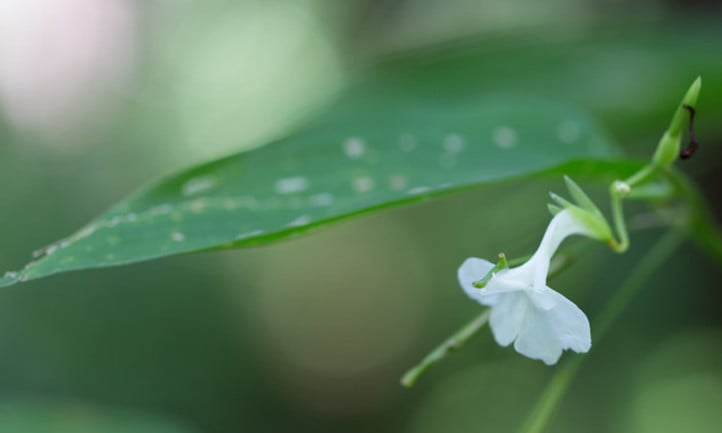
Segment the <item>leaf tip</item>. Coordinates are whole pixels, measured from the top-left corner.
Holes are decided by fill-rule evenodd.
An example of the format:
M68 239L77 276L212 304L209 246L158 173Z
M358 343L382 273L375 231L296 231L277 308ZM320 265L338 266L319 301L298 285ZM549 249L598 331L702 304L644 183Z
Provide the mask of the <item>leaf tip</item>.
M21 274L18 272L9 271L2 276L0 276L0 287L7 287L13 285L21 280Z

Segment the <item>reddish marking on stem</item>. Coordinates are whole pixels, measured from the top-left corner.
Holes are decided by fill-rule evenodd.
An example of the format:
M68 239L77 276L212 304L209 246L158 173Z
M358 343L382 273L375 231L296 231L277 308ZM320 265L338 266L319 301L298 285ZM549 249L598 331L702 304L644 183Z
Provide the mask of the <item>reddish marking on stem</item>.
M690 115L689 128L689 142L686 148L680 151L679 155L681 159L688 159L694 154L698 147L698 143L695 136L694 129L694 118L696 113L695 109L691 105L683 104L683 108L687 109Z

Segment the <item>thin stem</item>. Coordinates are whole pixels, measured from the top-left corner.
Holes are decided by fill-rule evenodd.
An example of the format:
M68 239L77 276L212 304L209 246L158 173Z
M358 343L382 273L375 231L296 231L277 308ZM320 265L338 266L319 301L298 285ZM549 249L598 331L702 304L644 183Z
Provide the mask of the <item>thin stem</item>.
M613 222L619 241L613 240L611 246L613 250L619 253L625 252L629 246L629 238L623 211L623 200L635 191L636 186L646 183L654 176L659 174L657 167L652 164L648 164L643 167L633 175L623 181L616 181L609 185Z
M597 341L603 337L628 303L661 266L669 259L685 238L685 232L678 228L671 228L659 241L649 249L647 254L637 265L633 273L629 275L622 285L615 293L595 321L595 330L592 334Z
M627 184L631 187L643 183L650 177L654 174L655 168L653 165L646 165L643 167L633 175L628 178L624 181Z
M523 433L541 433L545 427L565 393L579 368L584 357L581 355L576 355L569 359L554 372L554 375L519 431Z
M625 252L629 246L629 238L626 226L625 218L622 207L622 198L616 190L614 184L613 184L610 190L611 198L612 215L615 228L619 241L615 241L615 244L611 246L617 253Z
M629 245L629 238L623 211L623 200L633 192L635 186L645 183L653 176L658 174L656 167L649 163L624 181L613 181L609 188L612 213L614 228L619 240L611 239L610 246L615 252L622 253L628 249Z
M491 309L487 309L470 322L444 341L431 352L417 365L406 372L401 380L401 384L408 388L412 387L421 375L429 368L442 360L451 353L459 349L484 325L488 322L491 313Z
M672 229L650 249L648 254L639 262L634 271L623 283L604 309L596 322L595 331L592 336L597 343L606 333L632 297L636 295L646 282L670 257L684 239L683 233L676 229ZM580 366L585 356L577 355L571 358L556 370L549 383L519 431L523 433L541 433L558 406Z

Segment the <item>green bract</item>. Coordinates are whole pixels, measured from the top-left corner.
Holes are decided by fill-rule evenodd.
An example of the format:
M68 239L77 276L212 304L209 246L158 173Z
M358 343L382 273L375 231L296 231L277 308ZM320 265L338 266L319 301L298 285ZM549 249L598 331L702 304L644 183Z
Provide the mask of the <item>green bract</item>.
M550 197L559 205L549 204L548 206L551 213L555 216L564 209L568 209L575 219L589 230L589 235L598 240L609 243L614 241L612 231L605 217L596 205L582 189L569 177L565 175L565 183L570 194L576 203L571 202L554 193L550 193Z

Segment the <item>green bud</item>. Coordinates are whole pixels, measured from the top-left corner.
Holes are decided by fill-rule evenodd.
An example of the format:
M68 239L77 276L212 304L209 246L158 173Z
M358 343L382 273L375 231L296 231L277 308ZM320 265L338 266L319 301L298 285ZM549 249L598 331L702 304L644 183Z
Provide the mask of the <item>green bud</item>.
M675 112L669 127L665 132L658 145L652 160L656 166L668 167L676 160L680 151L680 146L682 138L682 134L689 118L689 111L686 107L695 108L701 88L701 77L698 77L689 88Z
M612 183L611 188L612 192L622 198L629 196L632 190L629 184L625 182L617 180Z

